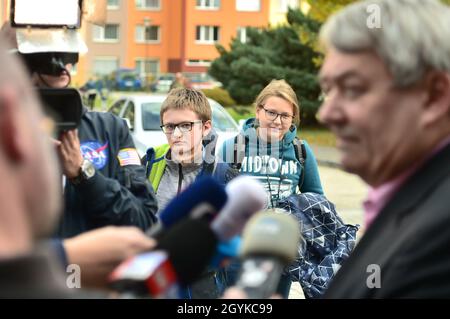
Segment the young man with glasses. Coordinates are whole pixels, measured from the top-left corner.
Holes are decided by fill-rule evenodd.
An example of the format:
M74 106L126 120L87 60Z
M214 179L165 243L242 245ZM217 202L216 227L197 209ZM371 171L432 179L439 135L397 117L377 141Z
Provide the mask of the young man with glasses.
M146 157L147 175L156 193L159 211L163 210L170 201L185 188L195 181L197 177L204 174L216 176L219 181L225 184L232 171L231 167L224 163L217 163L213 154L206 154L211 151L211 147L204 147L204 139L214 133L211 120L212 112L208 100L202 92L186 88L177 88L171 90L161 107L160 115L161 123L161 128L166 135L168 143L148 150Z
M160 113L161 128L166 135L168 143L148 150L145 159L148 177L154 188L158 203L159 211L163 210L173 198L202 175L212 175L220 182L224 184L236 175L228 164L216 162L214 154L206 154L210 152L214 153L213 148L204 145L205 138L213 134L211 118L212 114L211 108L206 97L202 92L187 88L176 88L171 90L162 105ZM186 298L219 298L221 291L217 286L215 272L211 271L206 273L197 283L187 289L185 294Z

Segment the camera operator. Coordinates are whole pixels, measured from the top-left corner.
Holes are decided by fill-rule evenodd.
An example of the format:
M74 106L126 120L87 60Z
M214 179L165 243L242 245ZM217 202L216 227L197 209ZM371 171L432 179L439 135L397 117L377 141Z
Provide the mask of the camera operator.
M65 208L56 236L63 238L71 237L89 230L109 225L128 225L146 229L154 223L157 207L153 189L147 181L126 122L110 113L90 112L84 107L79 128L63 132L59 137L57 146L63 173ZM70 70L78 61L79 54L88 51L76 30L23 30L15 29L18 51L28 69L33 84L40 88L67 88L71 81Z

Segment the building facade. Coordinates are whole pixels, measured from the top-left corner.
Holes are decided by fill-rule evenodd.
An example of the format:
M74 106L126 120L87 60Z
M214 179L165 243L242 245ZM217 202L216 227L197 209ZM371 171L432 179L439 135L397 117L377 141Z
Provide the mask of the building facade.
M215 46L216 42L228 48L232 38L237 37L245 41L245 27L269 27L270 0L112 0L108 0L107 25L103 27L88 25L82 30L89 48L88 54L81 59L73 80L78 84L84 83L90 78L106 75L116 68L125 68L136 69L140 75L150 81L155 75L163 73L188 72L206 72L211 62L219 55Z
M148 82L158 74L181 72L206 72L212 61L219 56L215 45L219 44L228 49L232 39L237 38L245 43L247 35L246 27L264 28L277 26L286 22L287 8L302 6L302 0L107 0L107 24L102 27L83 22L81 31L90 51L81 58L73 73L73 83L77 86L83 85L87 80L103 77L120 68L136 69L141 77L145 78ZM8 19L7 14L8 0L1 0L0 15L2 22Z

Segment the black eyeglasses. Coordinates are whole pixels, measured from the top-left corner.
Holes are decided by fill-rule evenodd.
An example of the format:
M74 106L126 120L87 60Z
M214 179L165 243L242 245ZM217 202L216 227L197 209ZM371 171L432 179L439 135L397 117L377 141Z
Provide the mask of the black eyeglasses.
M267 110L264 106L260 105L260 106L265 112L266 117L271 121L275 121L278 117L279 116L281 120L282 123L288 123L294 119L294 116L293 116L289 114L282 113L282 114L274 112L270 110Z
M167 134L173 134L173 133L177 127L181 133L185 133L191 131L193 127L194 124L202 123L201 119L197 121L187 122L183 122L178 124L174 124L168 123L170 124L162 125L160 126L164 133Z

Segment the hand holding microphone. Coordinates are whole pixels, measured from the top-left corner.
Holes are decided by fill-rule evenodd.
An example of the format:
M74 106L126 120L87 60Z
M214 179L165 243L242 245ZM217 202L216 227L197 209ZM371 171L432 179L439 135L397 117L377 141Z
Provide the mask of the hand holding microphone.
M153 251L135 256L122 263L110 276L110 285L116 291L134 296L142 297L149 296L153 298L178 298L178 287L190 285L200 276L207 266L216 249L217 243L217 237L204 220L187 218L172 227L159 239L156 247Z

